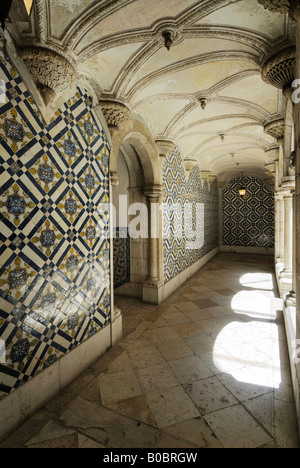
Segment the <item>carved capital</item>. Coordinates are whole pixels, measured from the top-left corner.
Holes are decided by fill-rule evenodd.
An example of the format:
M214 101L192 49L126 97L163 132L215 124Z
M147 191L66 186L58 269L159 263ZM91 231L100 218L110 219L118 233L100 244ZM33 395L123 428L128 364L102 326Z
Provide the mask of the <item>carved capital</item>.
M263 67L262 72L262 77L264 81L270 84L279 89L284 90L291 87L291 85L295 78L296 53L296 49L294 46L288 48L284 50L272 57L267 61Z
M113 101L102 101L102 99L99 104L101 108L108 125L111 127L117 127L123 122L129 120L130 116L130 111L127 106L121 103Z
M209 184L212 184L217 178L217 176L215 175L210 175L209 174L208 179Z
M207 179L208 179L209 176L211 176L211 172L208 170L202 170L201 172L201 176L203 181Z
M46 105L52 102L57 93L64 91L72 85L76 77L76 73L74 68L68 60L62 56L48 49L37 47L32 47L21 50L20 53L21 57L34 79Z
M159 154L161 157L165 157L174 150L175 146L175 145L172 141L159 139L161 140L156 140L156 144L159 152Z
M288 12L290 16L295 19L299 22L300 20L300 9L298 0L258 0L258 4L259 3L266 9L273 12L278 12L283 14Z
M278 140L282 139L284 136L284 123L285 125L284 119L281 119L274 121L267 124L264 128L265 133L269 135Z
M197 160L193 158L185 158L184 161L185 168L187 173L190 173L192 170L197 164Z
M291 7L291 2L288 0L258 0L258 3L265 7L264 8L269 10L273 12L287 13Z
M110 172L110 182L112 186L118 186L119 184L119 180L118 173L116 172Z

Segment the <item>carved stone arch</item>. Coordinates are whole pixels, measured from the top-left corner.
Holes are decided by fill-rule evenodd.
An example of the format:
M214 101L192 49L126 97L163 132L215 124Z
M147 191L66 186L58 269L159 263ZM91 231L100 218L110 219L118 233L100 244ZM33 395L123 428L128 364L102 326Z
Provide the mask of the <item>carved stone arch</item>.
M139 157L143 169L145 184L146 186L161 185L162 181L160 171L160 161L158 149L150 132L142 123L135 120L127 120L120 124L117 131L113 132L112 139L112 145L110 159L110 173L116 173L117 171L118 157L120 149L124 142L128 142L133 146Z

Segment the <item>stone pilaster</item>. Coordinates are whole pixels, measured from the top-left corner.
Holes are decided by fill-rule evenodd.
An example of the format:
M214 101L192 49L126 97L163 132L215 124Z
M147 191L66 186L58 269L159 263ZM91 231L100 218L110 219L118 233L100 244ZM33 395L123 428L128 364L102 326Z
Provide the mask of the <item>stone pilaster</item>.
M160 290L162 286L160 269L163 267L163 256L159 244L162 240L160 220L160 213L158 209L163 192L162 186L153 186L143 190L147 200L148 212L148 276L143 286L143 301L148 303L157 304L161 303Z

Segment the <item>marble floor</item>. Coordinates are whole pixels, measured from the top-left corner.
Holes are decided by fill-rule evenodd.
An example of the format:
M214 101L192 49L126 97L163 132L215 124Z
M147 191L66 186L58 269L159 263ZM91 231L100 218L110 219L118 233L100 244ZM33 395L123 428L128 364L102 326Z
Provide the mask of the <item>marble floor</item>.
M0 448L74 448L300 448L282 313L282 304L276 292L271 257L224 254L220 254L193 277L160 306L146 305L135 299L116 297L116 304L123 310L124 336L117 346L96 362L64 391L36 413L16 431L0 444Z

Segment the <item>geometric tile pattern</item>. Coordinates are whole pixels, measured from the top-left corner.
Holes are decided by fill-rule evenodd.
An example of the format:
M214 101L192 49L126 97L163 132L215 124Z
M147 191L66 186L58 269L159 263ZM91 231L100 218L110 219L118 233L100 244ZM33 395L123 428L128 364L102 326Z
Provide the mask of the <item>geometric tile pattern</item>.
M126 283L130 282L130 238L128 228L124 228L116 227L113 242L114 269L114 287L115 289L121 286Z
M202 181L198 166L194 167L187 178L185 168L178 148L175 148L167 157L164 163L163 172L164 203L171 207L178 203L179 209L178 214L175 209L170 215L164 215L164 238L163 242L164 262L164 281L166 283L190 266L219 245L219 237L218 192L217 181L215 181L209 186L207 181ZM204 204L204 226L200 226L204 231L204 246L198 249L187 249L187 245L186 226L187 221L194 232L196 228L196 216L195 207L198 202ZM188 221L180 214L184 212L184 206L186 202L192 203L193 209ZM182 232L182 236L176 235L178 229Z
M274 194L262 181L254 177L244 177L231 180L223 190L223 245L261 247L274 247ZM239 194L239 189L243 187L246 189L246 196L242 198Z
M6 363L0 365L0 399L4 397L90 337L110 322L110 260L109 215L106 208L109 201L109 189L108 166L110 149L105 135L93 111L91 99L84 89L77 89L76 95L57 110L50 123L46 126L33 99L9 61L4 55L0 55L0 77L6 84L6 103L0 106L0 307L0 339L6 343Z

